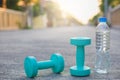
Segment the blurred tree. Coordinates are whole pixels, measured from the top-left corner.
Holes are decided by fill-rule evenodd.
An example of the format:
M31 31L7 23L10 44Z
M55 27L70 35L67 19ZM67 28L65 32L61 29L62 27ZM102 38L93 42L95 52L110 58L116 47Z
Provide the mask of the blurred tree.
M46 0L46 3L45 8L44 8L47 15L47 21L48 19L47 26L51 27L54 26L54 22L55 24L61 20L62 16L62 14L59 4L53 1L48 0L47 2ZM54 15L54 16L53 17L53 15ZM57 22L56 23L56 21L57 21Z
M7 0L6 2L7 8L17 10L22 10L21 7L17 6L17 4L19 0Z
M36 3L33 7L33 13L35 17L41 15L43 15L45 12L44 8L42 7L40 3Z
M98 22L98 20L97 20L100 15L100 13L99 13L96 15L91 19L89 21L91 25L95 25L96 26Z
M120 4L120 0L108 0L108 6L111 6L112 8ZM103 14L104 10L104 0L100 0L100 10Z
M2 7L3 1L4 0L0 0L0 7Z
M104 0L99 0L100 4L99 6L100 10L100 12L93 17L93 18L89 20L90 23L94 25L97 25L97 21L98 17L103 16L104 8ZM108 0L108 7L111 6L113 8L116 6L120 4L120 0Z
M33 12L34 16L37 16L44 13L45 12L41 11L41 6L39 2L39 0L6 0L6 4L8 9L11 9L21 11L25 11L27 7L27 5L30 5L28 4L33 3L34 4L33 7ZM0 4L1 4L2 7L2 0Z

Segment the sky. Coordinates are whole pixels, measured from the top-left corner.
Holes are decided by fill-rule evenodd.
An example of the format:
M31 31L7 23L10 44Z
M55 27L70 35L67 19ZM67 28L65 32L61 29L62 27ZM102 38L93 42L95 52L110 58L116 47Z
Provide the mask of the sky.
M59 4L62 10L66 12L68 12L78 19L84 24L87 24L89 19L93 17L93 16L99 12L99 4L98 0L56 0Z

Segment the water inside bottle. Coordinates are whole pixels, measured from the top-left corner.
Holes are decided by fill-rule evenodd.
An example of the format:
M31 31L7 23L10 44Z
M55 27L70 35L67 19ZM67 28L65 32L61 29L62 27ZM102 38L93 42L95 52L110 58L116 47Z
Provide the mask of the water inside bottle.
M95 70L97 73L107 73L108 72L109 64L109 56L110 42L110 32L109 31L106 31L102 32L96 32L96 57Z

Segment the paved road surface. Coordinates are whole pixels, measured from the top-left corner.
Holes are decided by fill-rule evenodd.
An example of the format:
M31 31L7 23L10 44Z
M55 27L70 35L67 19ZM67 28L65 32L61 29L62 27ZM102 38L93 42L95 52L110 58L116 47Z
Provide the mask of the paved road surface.
M60 74L56 74L52 73L51 69L39 71L39 73L37 77L32 80L120 80L120 30L116 29L111 29L111 52L110 50L111 58L111 66L110 73L107 75L99 75L94 74L93 69L94 69L95 49L95 28L93 27L60 27L58 28L50 28L38 30L30 30L10 31L0 31L0 80L29 80L29 78L27 78L24 72L23 65L24 58L29 55L34 56L38 59L36 60L44 60L49 59L50 55L53 53L60 53L64 56L65 60L65 71ZM92 69L92 73L90 76L84 77L76 77L70 76L69 71L69 67L75 65L75 46L73 46L69 44L69 40L71 37L75 37L76 36L84 36L91 37L92 39L92 43L91 45L86 47L86 52L85 57L86 55L86 60L85 64L91 67Z

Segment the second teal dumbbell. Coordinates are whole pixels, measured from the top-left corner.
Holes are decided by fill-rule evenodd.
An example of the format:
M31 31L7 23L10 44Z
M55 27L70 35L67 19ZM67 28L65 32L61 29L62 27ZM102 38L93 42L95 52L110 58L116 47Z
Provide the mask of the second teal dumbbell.
M71 75L76 76L88 76L90 73L90 68L88 66L84 66L85 58L84 60L85 54L84 47L87 45L91 44L91 39L87 37L73 37L73 39L72 37L70 41L71 43L71 44L76 46L77 47L76 54L76 66L71 67L70 70Z
M32 56L29 56L25 58L24 62L24 66L25 72L28 78L29 76L31 78L36 76L38 72L38 70L46 69L51 68L52 68L53 72L55 73L59 73L63 71L64 69L64 60L61 54L52 54L51 58L49 59L51 60L41 61L37 62L36 58Z

